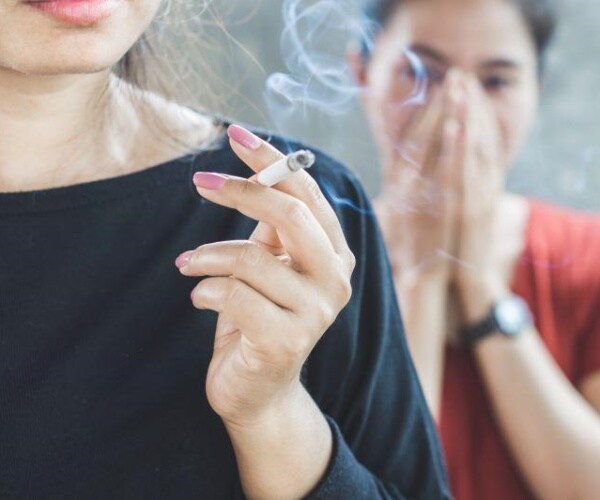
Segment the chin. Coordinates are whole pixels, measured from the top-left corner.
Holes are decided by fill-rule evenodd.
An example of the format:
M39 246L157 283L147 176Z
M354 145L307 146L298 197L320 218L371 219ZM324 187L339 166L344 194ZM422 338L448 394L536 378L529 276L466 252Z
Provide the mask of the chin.
M25 65L14 69L21 73L30 75L41 76L71 75L74 74L90 74L102 72L112 67L117 62L110 63L94 60L79 60L75 61L63 61L55 63L45 62L39 64Z
M17 57L9 58L7 67L19 73L31 75L45 76L66 74L86 74L97 73L109 69L117 63L130 47L110 49L106 44L99 44L97 50L93 47L89 46L81 50L63 50L59 47L48 47L45 51L21 54Z

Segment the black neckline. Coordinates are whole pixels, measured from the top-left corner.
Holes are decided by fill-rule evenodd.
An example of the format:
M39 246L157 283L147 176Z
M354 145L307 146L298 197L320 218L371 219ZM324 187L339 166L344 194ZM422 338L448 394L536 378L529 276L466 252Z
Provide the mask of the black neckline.
M190 182L194 172L200 170L204 170L200 159L206 159L210 155L223 150L223 142L222 137L214 143L212 148L191 153L137 171L102 179L95 180L64 186L29 191L7 192L0 192L0 215L34 213L66 209L99 203L130 196L145 191L149 188L175 182Z

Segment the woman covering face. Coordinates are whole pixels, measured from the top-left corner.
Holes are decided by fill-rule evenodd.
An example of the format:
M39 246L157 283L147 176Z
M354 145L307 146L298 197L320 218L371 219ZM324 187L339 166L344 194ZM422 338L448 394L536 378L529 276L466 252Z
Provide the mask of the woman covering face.
M176 25L182 2L162 6L158 0L0 0L0 497L4 499L136 499L449 498L435 432L408 355L383 245L373 218L361 215L371 210L361 186L345 168L319 153L310 175L303 171L270 188L248 179L302 145L221 122L175 103L171 96L156 91L161 76L145 63L167 59L166 47L156 43L165 26ZM350 200L357 212L331 204L318 187L325 181L332 187L332 196ZM163 72L163 84L177 83L178 73ZM199 49L178 47L181 54L200 57Z
M384 169L384 187L377 206L390 252L411 348L430 408L439 423L454 495L461 500L534 498L596 498L600 489L600 271L600 219L510 194L504 187L506 174L526 137L538 104L544 53L553 31L553 10L543 0L373 0L366 11L380 27L374 44L351 56L358 77L365 86L364 102L380 151Z

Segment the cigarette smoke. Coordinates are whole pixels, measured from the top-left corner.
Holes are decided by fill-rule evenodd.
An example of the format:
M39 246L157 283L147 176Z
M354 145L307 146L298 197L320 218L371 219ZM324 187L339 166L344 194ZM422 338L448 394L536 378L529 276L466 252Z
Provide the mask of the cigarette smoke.
M347 53L348 48L361 52L366 59L372 53L380 27L370 19L365 18L357 2L333 0L284 0L282 6L284 27L280 42L280 51L287 71L272 74L267 78L264 95L266 105L275 129L284 135L301 128L298 124L311 123L311 127L318 127L328 139L327 153L339 155L349 139L344 123L345 117L354 113L358 104L358 97L369 90L360 87L348 62ZM410 74L401 99L395 106L423 106L427 100L428 77L425 67L417 55L406 48L398 56L404 59L403 66ZM343 199L328 186L321 186L337 206L364 212L349 200ZM390 210L397 211L415 210L414 202L398 196ZM397 148L405 159L414 164L412 158L415 148L410 144L398 144ZM365 148L370 140L368 136L365 140ZM427 194L425 204L431 196Z
M298 0L284 0L283 5L283 14L285 26L281 39L281 52L287 67L288 73L276 73L267 78L265 96L274 115L282 110L289 114L301 113L306 107L313 107L326 114L333 116L343 114L348 108L357 94L358 89L354 84L345 60L345 50L349 40L360 32L360 26L357 18L348 14L343 2L324 0L313 2Z
M348 47L360 51L366 59L372 53L380 27L362 15L357 5L353 7L352 2L336 0L283 0L284 28L280 43L280 49L287 71L273 74L266 81L264 96L271 120L278 132L288 133L294 129L294 124L310 121L311 127L320 126L328 141L327 153L339 154L349 139L344 122L345 118L355 111L359 95L369 90L360 87L353 74L347 58ZM407 76L399 102L393 104L398 107L423 106L426 102L429 82L425 66L415 53L406 48L397 56L404 59L401 65ZM390 202L378 207L390 214L412 212L436 205L434 198L446 196L432 186L419 195L419 200L407 199L404 193L391 193ZM373 211L356 205L354 201L342 196L324 180L320 187L338 209L354 211L363 216L374 217ZM415 167L415 172L421 171L414 158L415 144L396 144L400 154ZM437 252L426 259L454 259L450 255ZM373 168L373 176L378 174Z
M288 130L296 122L305 120L309 111L314 112L322 119L339 119L354 109L359 95L364 90L357 84L349 66L346 55L348 47L362 44L368 49L373 48L375 35L379 27L361 15L360 10L353 2L334 0L284 0L282 8L285 29L281 37L280 49L288 72L273 73L267 78L265 89L265 100L275 126L281 130ZM414 86L403 105L414 105L423 104L426 96L427 75L417 55L407 50L404 55L412 67L416 77Z

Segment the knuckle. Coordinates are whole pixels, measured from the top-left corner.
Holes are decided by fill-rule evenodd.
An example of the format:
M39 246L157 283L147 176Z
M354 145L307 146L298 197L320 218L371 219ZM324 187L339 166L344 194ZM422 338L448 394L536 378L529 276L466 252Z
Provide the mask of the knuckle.
M344 259L338 269L338 270L333 278L335 299L341 303L343 307L348 304L352 296L353 288L352 289L351 278L352 272L348 272L348 266L350 265L354 266L355 260L353 254L349 254L352 256L352 262L349 261L350 257Z
M315 314L320 330L325 331L336 320L337 314L333 307L325 301L320 301L315 310Z
M341 275L337 281L337 296L344 306L349 302L352 297L352 282L350 281L350 277L345 274Z
M204 257L207 255L208 251L206 247L204 246L200 246L194 250L190 257L189 263L194 266L197 267L201 265L204 261Z
M235 311L239 309L246 300L247 296L247 291L246 287L242 285L243 284L236 279L233 278L229 279L228 288L226 299L226 304L228 308Z
M353 289L352 285L349 279L347 279L342 282L340 295L344 306L348 304L350 301L352 297Z
M311 348L311 343L310 338L306 335L289 335L282 343L280 347L282 356L289 362L297 362L305 359Z
M243 181L241 182L231 182L230 184L234 190L234 194L235 200L234 204L237 209L240 205L240 202L248 197L252 194L252 190L253 186L249 181Z
M308 207L301 201L295 198L291 198L286 204L283 210L282 214L285 219L292 223L297 224L304 224L309 217L308 213L309 211Z
M307 173L305 174L303 180L303 187L305 191L309 196L310 200L318 204L322 203L324 199L322 192L318 184L312 176Z
M347 247L345 254L345 259L347 263L350 273L354 271L356 267L357 261L355 254L348 248Z
M244 272L248 268L258 266L261 262L263 257L263 253L258 246L250 242L244 243L239 253L234 266L234 274L237 275Z

